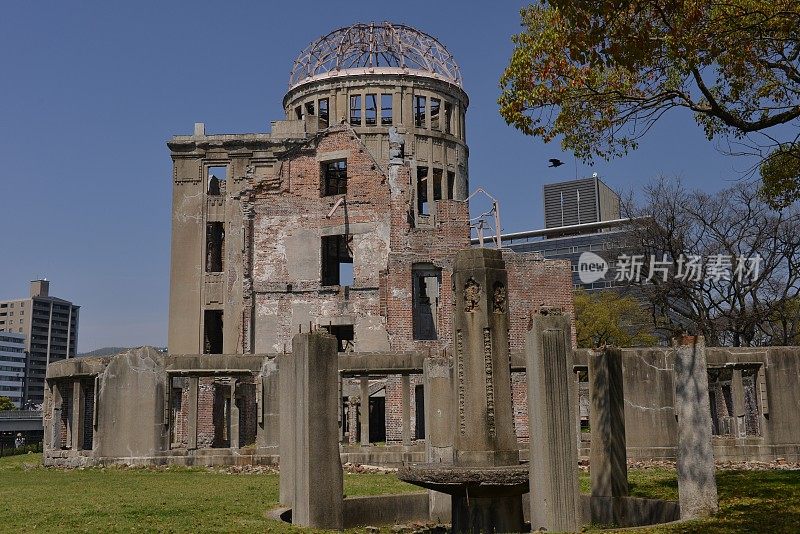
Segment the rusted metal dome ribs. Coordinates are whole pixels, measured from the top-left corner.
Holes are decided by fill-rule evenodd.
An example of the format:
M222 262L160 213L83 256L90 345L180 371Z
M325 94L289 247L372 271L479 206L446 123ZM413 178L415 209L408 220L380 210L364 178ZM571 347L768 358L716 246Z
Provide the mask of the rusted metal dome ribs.
M407 72L444 80L462 88L462 79L460 69L452 55L437 39L410 26L385 21L378 23L359 23L335 30L309 44L294 61L289 80L289 88L317 79L348 74Z

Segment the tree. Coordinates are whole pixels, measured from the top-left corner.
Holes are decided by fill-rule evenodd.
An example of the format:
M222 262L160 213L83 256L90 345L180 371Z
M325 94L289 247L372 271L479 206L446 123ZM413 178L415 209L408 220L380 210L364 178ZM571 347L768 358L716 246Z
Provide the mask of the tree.
M15 410L16 408L12 401L9 397L5 396L0 396L0 411L4 411Z
M623 212L636 220L630 229L633 249L628 256L638 255L645 259L640 280L633 280L650 301L655 324L672 334L688 331L693 334L702 334L710 346L790 345L797 342L800 331L800 300L800 211L791 209L776 212L767 205L754 185L742 182L716 194L686 189L680 182L661 178L645 187L643 205L637 209L630 201L624 203Z
M683 109L691 112L709 140L718 140L726 153L755 155L761 163L750 171L760 171L763 183L762 191L774 205L784 207L800 197L800 4L797 0L614 0L608 1L544 0L521 10L523 32L513 37L515 49L501 79L500 112L507 122L523 132L550 141L560 137L562 147L587 162L596 157L609 159L626 154L668 110Z
M605 345L612 345L621 347L654 345L658 339L649 332L650 326L648 312L640 302L629 296L624 296L613 290L591 293L580 289L575 295L576 334L578 346L582 348L593 348Z

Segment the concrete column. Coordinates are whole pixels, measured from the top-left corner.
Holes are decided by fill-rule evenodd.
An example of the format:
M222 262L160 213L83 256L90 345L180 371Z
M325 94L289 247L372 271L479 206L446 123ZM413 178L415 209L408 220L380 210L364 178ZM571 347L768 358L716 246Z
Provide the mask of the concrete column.
M295 406L287 420L288 424L294 424L294 503L292 509L292 524L323 529L341 529L343 524L343 474L339 451L337 418L338 372L337 339L326 333L319 333L299 334L293 338L294 384L297 393Z
M235 449L239 449L239 409L236 403L236 379L232 379L230 386L230 408L229 412L230 422L229 426L230 430L229 436L230 440L230 448Z
M50 448L53 450L58 450L62 448L64 444L61 441L60 429L63 406L62 407L63 397L59 387L56 383L51 389L53 397L52 404L52 417L49 431L50 441ZM47 448L48 433L45 431L45 447Z
M402 444L407 447L411 445L411 435L410 398L410 376L404 373L401 377L401 407L402 429Z
M343 404L343 380L341 374L338 376L337 385L338 389L337 394L337 419L339 430L339 442L342 443L344 442L344 433L345 433L343 412L344 412L345 407Z
M360 383L361 395L359 411L360 415L361 437L360 442L362 446L370 446L369 433L369 382L368 377L360 377Z
M530 495L531 527L533 531L543 528L549 531L578 531L580 512L579 507L578 464L574 418L576 401L572 378L573 355L571 345L571 330L569 318L564 315L550 313L533 315L531 330L526 335L526 353L528 388L528 404L530 427L530 479L533 490Z
M733 404L733 414L736 420L734 432L737 437L746 437L746 413L744 393L742 378L742 369L732 369L731 391Z
M453 425L454 415L453 411L452 368L450 361L444 358L426 358L423 362L425 437L425 444L426 462L434 463L453 464ZM429 500L429 517L432 522L441 523L449 523L451 519L451 496L440 492L428 490ZM421 417L422 413L416 416Z
M188 395L187 418L187 449L192 450L197 449L197 430L198 408L199 377L191 375L188 379Z
M295 359L292 353L278 354L279 409L279 426L280 430L279 443L279 498L282 505L289 507L294 507L295 491L295 479L294 464L296 451L294 414L297 402L297 386L295 382Z
M607 348L589 352L590 427L592 434L590 460L590 469L592 496L619 497L628 495L627 464L624 407L624 398L622 364L622 354L619 348Z
M276 453L279 446L280 427L279 394L279 376L277 358L269 358L262 367L262 378L261 382L262 392L262 407L259 408L263 414L263 419L262 428L258 430L264 434L260 442L262 446L272 448Z
M708 379L704 338L700 336L685 336L674 341L675 347L675 409L677 417L678 434L677 465L679 500L682 519L706 518L718 510L718 499L712 443L712 425L708 392Z
M348 444L357 444L358 427L359 396L350 396L348 400L349 405L348 408Z
M72 407L72 417L71 428L72 438L71 442L73 450L83 450L84 407L84 399L81 381L78 379L73 381Z

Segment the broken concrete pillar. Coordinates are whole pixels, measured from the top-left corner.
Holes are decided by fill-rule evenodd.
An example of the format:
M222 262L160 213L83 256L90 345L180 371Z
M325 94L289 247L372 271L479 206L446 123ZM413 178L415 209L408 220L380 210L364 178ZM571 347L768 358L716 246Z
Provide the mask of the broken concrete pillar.
M624 398L622 364L622 354L619 348L610 347L590 352L588 361L589 377L591 444L590 461L591 490L593 496L619 497L628 495L627 463L624 409Z
M712 443L712 425L708 391L708 379L704 338L700 336L685 336L675 341L675 407L678 429L677 467L679 499L681 519L691 519L707 517L718 510L718 499Z
M271 357L266 359L262 367L260 384L261 392L261 402L259 406L259 413L262 417L261 425L258 429L258 442L260 447L269 448L276 452L279 447L280 425L279 405L280 401L279 394L279 375L277 358Z
M533 316L531 329L526 336L526 351L530 436L531 526L534 531L543 528L549 531L578 531L580 512L576 439L575 407L576 401L572 378L573 352L571 346L571 331L569 318L559 313L544 312Z
M338 407L338 363L336 338L326 333L319 333L299 334L294 337L292 355L294 372L295 404L287 415L287 425L293 425L294 456L293 460L294 490L292 513L292 524L323 529L341 529L343 524L343 474L339 451L337 415Z
M411 445L411 428L410 405L410 376L404 373L401 377L401 408L402 430L402 440L403 446L407 447Z
M357 443L358 429L358 414L360 401L358 396L350 396L348 399L348 443L352 445Z
M188 379L188 396L187 419L187 450L193 450L197 449L197 433L198 409L199 377L191 375Z
M360 397L359 414L361 438L360 442L362 446L370 446L369 431L370 422L369 419L369 382L368 377L361 377L360 382L360 387L361 393Z
M289 507L294 507L295 484L294 459L296 450L294 410L297 404L297 387L295 383L295 365L296 361L293 353L283 353L278 356L279 410L279 425L280 429L279 444L279 498L282 505Z
M432 463L453 464L453 400L452 367L450 361L445 357L440 358L426 358L423 362L425 441L426 463ZM431 521L438 523L449 523L451 519L451 496L434 490L428 490L429 498L429 517ZM417 413L417 418L423 415Z
M588 376L589 380L591 445L590 454L591 499L592 520L597 522L610 516L613 524L620 525L628 524L627 513L628 508L620 497L628 496L627 459L625 428L622 356L621 349L610 347L589 352L588 363ZM596 507L603 507L602 513L596 513Z
M230 432L229 438L230 444L230 448L237 449L239 448L239 435L240 431L239 424L239 408L236 402L236 390L237 383L236 379L232 379L230 385L230 411L229 415L230 419L230 426L229 424Z
M72 399L72 408L71 413L72 417L71 426L71 441L73 450L83 450L83 444L84 407L83 391L80 378L73 381L72 386L73 390Z

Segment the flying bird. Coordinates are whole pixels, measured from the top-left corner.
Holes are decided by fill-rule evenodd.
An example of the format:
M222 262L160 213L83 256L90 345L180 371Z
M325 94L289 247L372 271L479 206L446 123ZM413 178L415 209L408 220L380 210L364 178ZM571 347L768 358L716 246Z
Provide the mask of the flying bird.
M550 165L548 165L548 167L553 168L558 167L564 164L564 162L558 159L552 158L550 160L549 158Z

